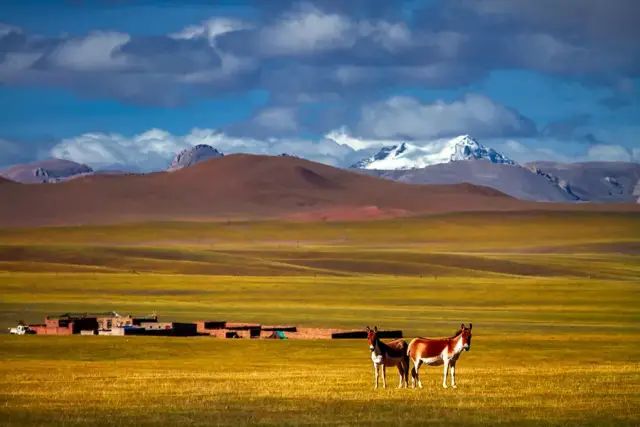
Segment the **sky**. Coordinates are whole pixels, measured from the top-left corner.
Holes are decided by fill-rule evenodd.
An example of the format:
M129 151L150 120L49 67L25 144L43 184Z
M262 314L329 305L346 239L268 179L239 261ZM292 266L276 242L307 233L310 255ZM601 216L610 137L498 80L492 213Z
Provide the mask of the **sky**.
M178 151L197 144L209 144L226 153L290 154L345 167L386 145L407 141L418 144L466 134L520 162L539 160L568 161L640 161L640 2L633 0L421 0L211 1L3 0L0 7L0 167L52 157L68 158L99 169L120 168L144 171L164 169Z

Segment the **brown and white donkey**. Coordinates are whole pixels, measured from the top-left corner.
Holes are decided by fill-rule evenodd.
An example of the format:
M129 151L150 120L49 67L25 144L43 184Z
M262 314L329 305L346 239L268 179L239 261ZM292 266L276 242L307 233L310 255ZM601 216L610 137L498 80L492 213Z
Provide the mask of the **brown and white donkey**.
M383 387L386 388L386 366L397 366L400 382L398 388L408 387L408 376L410 364L409 362L408 347L407 343L402 339L398 339L384 343L379 339L377 325L371 330L368 325L366 328L369 347L371 351L371 359L373 363L374 371L374 389L378 388L379 369L382 368L382 375Z
M471 322L468 328L462 323L460 330L453 336L448 338L416 338L411 341L408 347L408 354L414 365L411 371L413 387L423 387L419 378L419 368L424 363L431 366L435 366L444 365L443 383L443 387L447 389L447 375L449 368L451 371L451 386L456 389L455 373L455 369L457 361L463 351L469 351L471 344L472 332L471 334L472 326Z

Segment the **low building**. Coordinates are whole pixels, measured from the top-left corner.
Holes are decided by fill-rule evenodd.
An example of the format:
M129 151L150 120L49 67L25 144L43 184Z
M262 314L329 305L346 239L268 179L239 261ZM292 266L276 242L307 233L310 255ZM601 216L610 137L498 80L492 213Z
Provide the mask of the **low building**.
M225 329L229 332L236 334L238 338L249 338L251 339L260 337L261 330L262 326L260 324L246 323L231 323L227 322Z
M66 313L59 316L46 316L44 324L30 325L28 326L38 334L45 335L64 335L79 334L83 331L97 331L98 327L97 318L96 314L84 313Z
M201 335L207 335L219 338L260 338L263 327L259 324L251 323L244 323L220 321L199 321L197 324L197 332Z
M99 329L105 331L115 328L122 328L128 326L140 326L142 322L149 323L157 322L157 315L141 316L135 316L130 315L122 316L116 312L111 312L97 318Z
M177 322L140 322L140 330L133 329L131 334L142 335L169 336L198 336L197 326L195 323Z
M196 323L180 322L159 322L156 315L144 316L121 315L115 312L104 313L68 313L58 316L46 316L44 324L28 325L36 334L47 335L70 335L74 334L91 335L113 335L117 336L132 335L163 336L189 336L206 335L219 338L278 339L362 339L368 337L365 330L351 330L328 328L300 328L294 325L263 325L256 323L227 322L218 320L200 321ZM378 337L390 339L403 338L402 330L379 330Z
M157 316L132 317L131 315L123 316L115 312L102 312L98 313L67 313L57 316L46 316L44 324L29 325L37 334L48 335L69 335L73 334L92 335L98 334L105 335L105 331L131 326L138 326L143 322L157 322Z
M263 325L251 323L241 323L218 321L199 321L197 324L197 330L200 335L207 335L219 338L234 338L297 339L362 339L367 337L366 330L350 330L331 328L301 328L294 325ZM379 331L380 338L402 338L402 330L388 330L386 331Z

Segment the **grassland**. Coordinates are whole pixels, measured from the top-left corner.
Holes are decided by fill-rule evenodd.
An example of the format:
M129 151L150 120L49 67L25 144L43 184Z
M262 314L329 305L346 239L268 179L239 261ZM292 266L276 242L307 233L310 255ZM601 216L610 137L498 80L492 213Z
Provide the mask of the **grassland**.
M356 328L369 324L403 329L406 335L450 335L461 322L474 322L473 350L463 355L458 366L458 390L442 390L439 367L424 371L425 390L372 390L372 373L366 344L360 341L222 341L209 338L27 337L0 335L0 423L11 425L89 425L334 424L583 425L636 425L640 423L640 218L633 214L535 213L467 214L359 223L176 223L0 230L0 325L7 328L17 320L36 321L51 312L106 310L140 313L157 312L162 318L188 320L203 318ZM390 383L396 384L396 372L389 372Z

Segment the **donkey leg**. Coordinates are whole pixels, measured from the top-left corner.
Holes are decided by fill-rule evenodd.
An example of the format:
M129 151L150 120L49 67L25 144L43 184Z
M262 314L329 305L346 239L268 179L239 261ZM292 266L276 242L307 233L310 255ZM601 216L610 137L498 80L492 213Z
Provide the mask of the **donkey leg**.
M407 356L405 359L404 364L405 368L404 369L404 380L405 388L409 388L409 376L411 364L410 362L410 358Z
M447 377L449 366L449 361L445 359L444 364L443 383L443 388L448 388L447 383Z
M387 386L386 379L386 366L384 363L382 366L382 373L383 387L385 390Z
M399 365L398 366L399 373L400 377L400 384L399 388L408 388L408 384L409 366L408 360L403 359Z
M378 365L374 363L373 365L374 371L374 389L377 389L378 387Z
M414 362L414 369L415 373L414 380L414 388L416 383L417 383L418 388L422 389L423 387L421 381L419 377L419 369L422 363L423 362L419 359Z
M451 387L453 388L457 388L455 377L455 369L456 365L454 361L452 364L451 362L451 368L450 366L451 372L450 374L451 378Z
M402 362L397 365L397 366L399 378L399 383L398 388L403 388L406 374L406 367L403 362Z
M416 363L414 362L412 368L409 364L411 379L411 387L414 388L416 387L416 378L415 365Z

